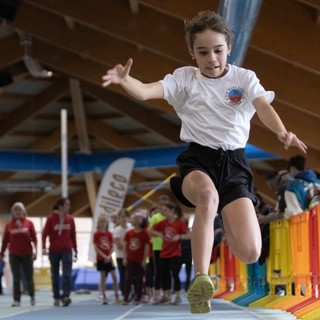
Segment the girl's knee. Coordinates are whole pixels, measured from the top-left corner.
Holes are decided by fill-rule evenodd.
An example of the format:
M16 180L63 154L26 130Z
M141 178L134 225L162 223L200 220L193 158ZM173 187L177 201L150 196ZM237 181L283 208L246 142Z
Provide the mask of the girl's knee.
M211 207L209 206L214 206L218 207L219 198L218 195L217 191L211 188L205 188L203 189L198 191L197 196L197 206L206 206Z
M240 260L245 263L248 264L255 263L259 258L261 251L261 247L257 246L252 246L246 250L239 255Z

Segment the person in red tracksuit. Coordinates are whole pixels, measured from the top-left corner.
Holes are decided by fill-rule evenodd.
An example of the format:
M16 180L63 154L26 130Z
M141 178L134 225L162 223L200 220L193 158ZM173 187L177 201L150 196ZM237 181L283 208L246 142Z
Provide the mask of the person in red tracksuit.
M190 234L188 231L188 227L182 219L183 214L180 206L174 202L169 201L162 204L161 209L162 214L165 216L165 219L153 225L149 229L149 231L152 236L159 236L163 238L162 249L160 255L161 285L163 292L163 296L159 302L160 303L166 304L170 303L171 282L171 278L173 278L173 284L175 295L175 300L171 303L177 305L181 303L180 293L181 285L179 273L181 268L181 256L182 252L181 245L181 239L190 239Z
M46 238L49 237L50 244L49 249L49 258L51 266L52 287L54 302L54 306L59 306L61 300L63 305L64 306L68 306L71 302L70 296L72 285L71 273L73 260L76 261L77 257L77 252L76 231L74 219L70 213L70 202L68 198L59 198L53 206L53 212L48 217L42 233L42 245L43 255L47 254L46 243ZM59 274L60 266L60 262L62 262L62 295L60 292L60 278ZM73 249L75 255L73 259L72 254L73 256Z
M142 294L143 278L145 274L146 264L146 260L148 256L149 252L150 244L151 239L146 229L148 222L147 217L140 212L135 212L132 217L132 223L133 229L127 231L124 238L123 257L123 262L126 267L125 288L125 293L123 303L124 305L128 304L129 296L133 282L135 278L135 297L134 304L140 304L141 302Z
M0 260L3 260L6 248L9 247L9 259L13 280L13 300L12 307L20 306L21 292L20 281L21 283L21 269L23 269L27 285L27 289L31 299L30 301L31 305L35 305L35 295L33 275L33 262L36 258L37 254L37 238L33 222L26 218L27 213L24 204L20 202L15 202L11 208L12 220L6 225L2 241L2 245L0 253Z

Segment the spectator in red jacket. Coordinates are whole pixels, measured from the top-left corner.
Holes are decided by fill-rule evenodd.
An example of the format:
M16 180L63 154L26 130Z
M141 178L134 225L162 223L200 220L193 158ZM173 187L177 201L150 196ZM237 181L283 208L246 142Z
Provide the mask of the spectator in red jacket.
M74 262L77 258L77 248L75 223L71 214L69 214L70 210L70 201L66 198L59 198L53 206L53 212L48 217L42 233L42 244L43 254L47 254L46 245L46 238L49 237L50 244L49 249L49 258L51 266L52 286L54 302L54 306L59 306L61 301L63 306L68 306L71 302L70 296L72 285L71 275L73 258L72 256L74 251ZM61 295L59 276L60 262L62 262L62 293Z
M6 248L9 247L9 259L13 280L13 300L12 307L20 306L21 294L21 289L20 285L21 281L21 270L23 268L27 284L27 289L31 299L30 301L31 305L35 305L35 294L33 276L33 262L36 258L37 254L37 238L34 225L27 217L27 213L24 204L20 202L15 202L11 209L12 220L6 225L3 237L0 255L0 260L3 260Z

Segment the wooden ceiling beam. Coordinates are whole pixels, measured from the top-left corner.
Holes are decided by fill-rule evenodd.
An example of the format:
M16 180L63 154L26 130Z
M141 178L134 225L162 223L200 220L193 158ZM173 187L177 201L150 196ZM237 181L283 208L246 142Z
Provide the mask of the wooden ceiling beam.
M17 35L11 35L0 39L0 47L4 49L2 51L1 49L0 62L0 69L4 69L18 62L22 59L23 55L23 50L19 43L19 39Z
M17 126L24 121L31 118L45 107L46 107L48 103L53 101L57 99L63 95L66 91L66 83L63 81L58 81L30 101L27 102L20 107L11 112L5 122L3 122L0 128L0 136L7 134L13 131L15 128Z
M320 62L319 55L315 54L315 50L320 47L320 28L315 24L314 19L310 18L310 10L296 1L290 1L290 6L287 1L269 0L262 2L262 6L251 40L250 45L272 52L277 55L305 66L320 72ZM316 2L320 5L318 0L313 0Z
M139 4L142 5L147 6L153 9L164 13L170 16L173 16L180 19L190 19L198 12L208 10L215 11L217 12L219 5L219 0L212 0L190 1L180 0L170 1L148 0L138 0Z
M268 90L274 90L276 94L276 98L286 101L295 106L299 106L303 112L304 111L309 112L311 116L319 117L319 109L318 92L320 85L320 72L317 74L309 71L286 61L282 61L273 56L269 55L265 52L263 53L257 50L250 48L245 59L244 65L245 67L255 71L263 86Z
M175 57L178 62L182 63L186 61L192 61L185 44L183 19L178 19L147 7L141 7L138 14L132 14L129 4L127 0L109 0L106 2L103 0L96 0L88 5L87 0L78 0L76 7L72 1L56 0L57 1L46 0L42 1L30 0L23 0L22 3L28 3L62 16L68 16L77 21L83 24L110 34L115 35L125 41L137 44L141 47L145 47L154 52L160 52L165 56ZM154 41L155 34L158 41ZM155 23L155 21L161 21L161 23Z
M82 92L79 80L71 78L69 79L70 93L72 99L73 111L76 126L77 130L77 134L80 151L87 154L91 154L92 153L87 125L87 118L85 109L85 105L83 99ZM96 178L94 173L84 173L86 188L89 201L90 207L92 214L94 213L95 209L97 193L97 183Z
M30 149L34 150L53 151L57 150L61 145L61 130L60 126L59 126L47 136L37 140L30 146ZM73 121L69 120L67 125L68 127L68 139L70 139L76 136L77 132L75 124Z
M318 138L314 133L318 130L319 126L319 118L313 117L308 114L295 109L289 107L283 102L276 100L273 105L283 122L288 131L292 131L303 141L309 146L320 150L320 142ZM252 119L252 125L265 127L264 126L257 116Z
M70 16L80 22L113 34L121 38L162 53L185 63L191 63L184 41L183 18L190 18L197 12L205 9L200 2L196 1L194 5L188 6L188 2L184 2L183 6L179 6L179 1L164 2L148 1L141 1L142 5L146 3L150 10L145 6L141 6L138 14L131 13L129 3L124 0L109 0L107 6L103 0L95 1L95 5L88 6L85 0L79 1L76 7L69 3L62 0L53 2L49 0L44 1L24 0L34 5L40 6L45 10L50 10L57 14ZM253 45L262 43L264 48L296 62L303 61L302 63L319 70L314 66L320 63L313 53L314 48L319 44L319 29L314 28L313 22L308 19L308 13L304 13L299 7L299 3L293 3L289 6L283 1L271 0L264 2L251 41ZM309 48L303 56L296 48L295 34L301 34L301 27L305 32L306 37L299 39L299 47ZM283 46L283 39L293 39L287 43ZM104 16L97 16L96 12L104 12ZM154 42L153 35L157 33L157 42ZM213 11L217 5L213 0L212 7ZM270 35L270 37L261 37L261 33ZM123 21L120 28L117 21ZM161 21L161 24L155 24L154 21ZM282 12L286 12L285 21ZM272 18L273 24L269 23ZM157 11L150 9L154 9L158 7ZM173 47L171 43L177 44ZM293 28L297 28L295 33ZM151 42L153 46L149 47Z
M151 130L155 131L161 135L165 137L175 143L179 143L179 128L165 120L159 116L152 110L147 109L138 104L139 103L132 99L128 99L118 94L114 93L108 90L87 84L83 86L83 87L86 92L96 98L112 105L123 114L130 117L146 126Z
M115 150L124 150L130 148L136 148L141 147L141 143L135 140L128 135L119 134L118 132L104 122L95 120L88 120L88 129L91 135L95 136L94 137Z
M316 9L319 10L320 10L320 4L319 0L296 0L296 1L311 7Z
M72 30L62 22L62 17L23 2L16 19L10 24L16 28L24 30L33 36L59 47L80 55L83 58L87 58L103 64L108 63L111 67L121 61L124 63L130 57L135 57L135 68L142 71L141 76L151 81L150 76L150 72L143 72L146 70L154 69L154 64L157 60L155 79L163 77L163 75L177 67L177 63L156 53L144 50L140 50L133 44L114 37L106 33L90 27L86 25L76 24ZM35 22L34 16L38 17ZM32 54L32 46L31 48L31 56Z

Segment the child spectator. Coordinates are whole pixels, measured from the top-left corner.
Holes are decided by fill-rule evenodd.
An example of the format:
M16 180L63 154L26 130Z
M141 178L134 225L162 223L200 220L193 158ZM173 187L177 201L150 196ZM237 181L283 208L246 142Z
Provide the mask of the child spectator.
M123 242L126 232L132 228L132 224L128 222L128 220L130 216L129 212L125 209L121 209L117 214L118 220L118 224L113 230L113 236L114 248L116 255L117 264L119 275L119 284L122 295L124 298L125 276L126 267L123 264L123 246L124 242Z
M106 288L105 284L107 277L108 273L110 272L112 276L114 292L115 296L115 303L119 303L118 289L118 285L116 276L115 269L112 258L113 248L112 250L113 241L111 232L108 231L108 224L107 215L101 214L98 219L97 229L94 233L93 238L94 247L97 255L96 258L96 267L100 274L99 290L101 299L103 304L107 304L108 302L106 295Z
M160 252L161 279L163 294L160 302L165 304L170 303L171 285L171 277L173 277L175 297L173 304L180 304L181 300L180 296L181 284L179 274L181 267L181 239L189 239L190 235L188 232L188 228L184 221L181 219L183 214L180 206L173 202L165 202L161 207L161 211L165 218L166 219L159 222L149 228L150 235L161 236L163 240L161 254Z
M140 212L135 212L132 217L132 223L133 229L129 230L125 235L124 239L123 254L123 264L126 266L125 291L123 303L124 305L128 304L129 300L129 296L133 282L135 289L135 297L134 304L140 304L141 302L142 295L143 277L145 273L146 263L147 258L149 253L150 237L146 229L148 221L146 217Z

